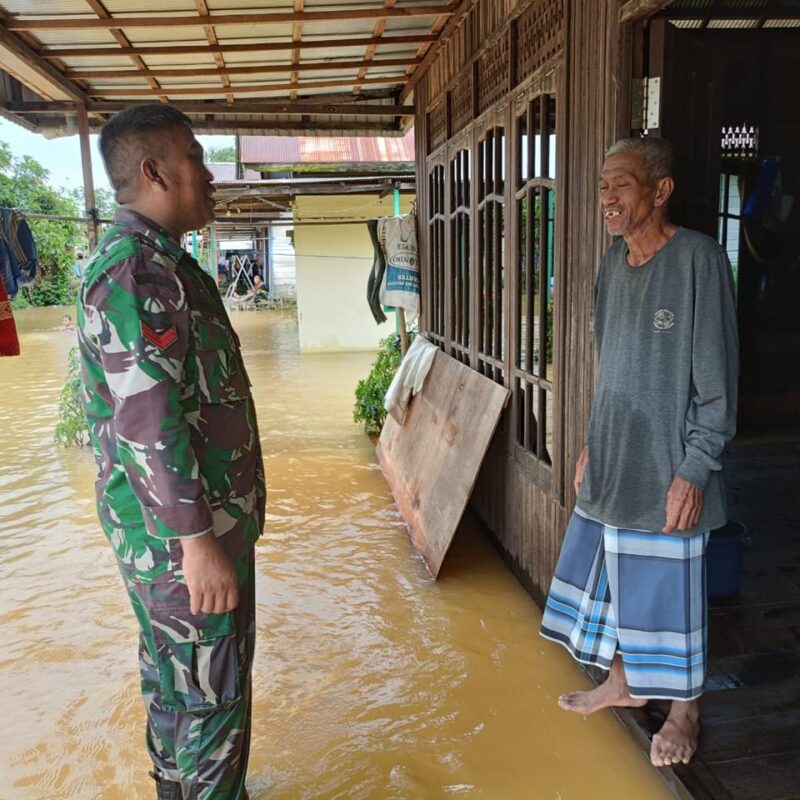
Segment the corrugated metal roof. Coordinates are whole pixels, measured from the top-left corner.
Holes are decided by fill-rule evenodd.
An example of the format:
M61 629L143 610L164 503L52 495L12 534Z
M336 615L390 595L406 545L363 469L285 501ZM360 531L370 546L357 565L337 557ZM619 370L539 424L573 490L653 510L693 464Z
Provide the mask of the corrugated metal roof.
M415 162L414 133L412 129L404 138L380 137L292 137L270 136L245 136L240 138L240 159L244 164L275 165L343 163L374 163Z

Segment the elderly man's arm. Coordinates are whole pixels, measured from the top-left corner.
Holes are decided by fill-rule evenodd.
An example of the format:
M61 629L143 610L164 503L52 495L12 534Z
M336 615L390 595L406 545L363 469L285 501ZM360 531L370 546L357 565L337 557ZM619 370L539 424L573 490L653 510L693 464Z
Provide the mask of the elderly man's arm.
M665 533L692 528L699 520L703 503L703 493L711 473L721 470L721 456L727 442L734 436L736 427L738 367L738 343L733 281L728 260L721 248L711 247L695 255L694 290L695 301L693 326L692 377L693 392L685 422L685 457L678 469L667 496Z

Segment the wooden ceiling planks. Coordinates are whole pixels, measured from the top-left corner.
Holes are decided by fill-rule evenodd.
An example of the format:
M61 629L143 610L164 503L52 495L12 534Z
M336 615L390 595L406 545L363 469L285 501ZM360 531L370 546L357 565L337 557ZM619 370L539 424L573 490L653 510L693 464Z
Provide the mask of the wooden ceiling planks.
M245 10L234 0L190 0L178 9L155 14L144 0L130 0L124 7L109 0L84 0L86 13L75 13L79 6L52 0L46 13L5 15L0 43L27 40L34 45L24 56L35 58L39 74L59 75L69 100L85 103L92 114L99 104L149 99L163 102L210 101L197 123L214 123L215 130L241 122L247 127L282 130L295 114L298 130L325 121L320 130L361 128L360 133L402 133L411 115L399 96L450 19L472 0L434 0L410 6L406 0L378 0L349 7L331 6L315 0L293 0L287 11L265 6ZM358 123L342 121L316 107L309 114L307 104L337 93L349 93L352 101L378 109L360 117ZM59 134L53 115L75 113L63 105L43 109L5 104L2 109ZM253 119L238 107L263 102L265 110ZM103 33L118 46L93 38ZM131 60L130 69L120 64L120 56ZM65 100L43 92L43 100ZM337 49L328 60L325 52Z

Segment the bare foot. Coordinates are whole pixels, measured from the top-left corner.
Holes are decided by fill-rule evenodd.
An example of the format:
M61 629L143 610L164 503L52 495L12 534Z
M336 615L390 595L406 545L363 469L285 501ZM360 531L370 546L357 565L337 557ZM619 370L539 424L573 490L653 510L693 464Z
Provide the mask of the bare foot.
M577 713L587 715L608 707L640 707L646 705L649 700L630 697L620 657L616 656L608 677L604 683L592 690L571 692L561 695L558 700L559 706L563 709Z
M651 747L651 763L657 767L670 766L681 763L688 764L697 748L699 732L699 705L697 701L673 701L669 714L664 724L659 732L653 736Z
M599 710L609 707L641 707L647 704L648 700L630 697L626 688L613 687L609 686L610 681L608 680L596 688L589 691L577 691L564 694L559 697L558 703L561 708L585 715L591 714Z

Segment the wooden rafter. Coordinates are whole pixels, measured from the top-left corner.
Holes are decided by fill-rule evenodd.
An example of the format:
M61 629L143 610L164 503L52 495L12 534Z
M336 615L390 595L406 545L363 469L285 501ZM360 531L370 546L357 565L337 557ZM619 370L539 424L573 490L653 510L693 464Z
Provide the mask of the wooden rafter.
M100 0L85 0L93 12L102 20L107 20L111 19L111 15ZM132 44L121 30L110 30L111 34L118 43L123 47L128 47ZM134 55L129 56L136 67L140 70L146 69L146 65L140 56ZM147 81L152 89L159 89L159 83L154 77L148 77ZM163 102L167 102L166 96L160 92L159 99Z
M292 38L293 42L298 43L302 41L302 22L295 22L293 25ZM294 48L291 54L291 62L294 67L300 63L300 49ZM294 0L294 11L299 13L304 10L304 0ZM299 83L299 73L297 69L291 71L290 79L293 84ZM297 100L297 91L293 89L290 93L290 99Z
M359 60L319 62L310 62L290 65L282 64L213 67L209 68L197 67L174 68L161 66L134 70L70 69L65 72L66 76L73 79L95 80L114 79L126 79L151 76L172 77L221 77L277 73L285 73L290 70L294 73L309 71L331 71L339 69L355 69L367 66L407 67L419 63L419 59L409 58L383 59L371 62Z
M23 61L52 85L57 87L68 96L79 102L85 102L89 99L83 89L71 80L67 79L55 65L41 58L28 41L24 41L22 37L8 31L4 24L0 24L0 44Z
M384 105L365 103L335 103L316 101L303 101L277 102L273 101L235 102L232 107L224 103L203 101L177 101L172 104L186 114L208 114L237 113L260 116L298 114L308 116L402 116L414 114L414 106ZM34 101L13 101L5 103L2 108L13 114L71 113L75 112L78 104L70 102ZM106 114L114 113L138 104L134 102L116 101L91 101L86 104L89 113Z
M427 33L415 35L401 35L381 37L357 37L334 40L287 42L232 43L209 45L167 45L120 47L68 47L44 48L39 44L40 56L46 59L52 59L73 57L86 58L104 58L125 55L149 56L154 55L185 55L215 53L232 53L267 52L312 49L340 49L348 47L374 46L379 47L386 45L432 43L436 41L437 36Z
M104 29L184 27L191 26L221 26L262 24L331 22L386 17L400 18L433 17L451 13L448 6L429 5L387 9L359 8L330 11L272 12L186 16L160 15L128 17L115 17L104 19L79 16L58 18L34 17L27 18L9 17L8 29L12 31Z
M204 31L208 44L212 46L219 44L217 39L215 30L212 25L204 26ZM202 16L209 16L209 10L205 0L195 0L197 11ZM213 55L218 68L222 70L226 67L223 54L215 51ZM227 74L221 74L220 79L223 86L230 86L230 81ZM233 95L229 94L226 101L231 104L233 103Z
M355 84L384 85L399 85L405 83L405 76L388 76L384 77L359 79L309 81L298 84L285 83L263 84L250 84L225 87L201 85L188 87L184 86L158 90L148 89L90 89L88 93L94 97L137 97L156 96L161 92L167 91L170 96L217 95L230 93L235 94L245 94L262 93L272 91L286 91L351 86Z
M383 35L386 25L387 17L382 17L376 21L373 31L372 38L379 38ZM364 62L369 62L374 58L377 48L375 45L367 45L364 56ZM363 78L367 77L368 67L367 63L359 69L358 77ZM384 8L393 8L396 4L396 0L384 0ZM360 93L360 86L355 86L353 90L356 95Z

